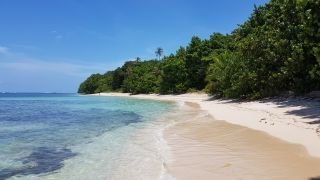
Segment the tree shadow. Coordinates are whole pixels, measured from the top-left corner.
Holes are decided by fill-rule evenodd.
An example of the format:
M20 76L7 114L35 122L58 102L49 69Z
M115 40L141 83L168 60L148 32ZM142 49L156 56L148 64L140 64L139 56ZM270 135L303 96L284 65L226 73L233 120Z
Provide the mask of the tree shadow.
M224 98L220 96L211 96L207 99L203 101L219 101L227 104L228 103L236 103L249 102L253 100L243 99L234 99Z
M289 115L293 115L298 116L306 120L305 123L313 125L315 124L319 124L320 126L320 100L318 99L307 98L303 97L299 98L298 97L294 98L278 97L274 98L266 98L258 101L258 102L265 103L273 103L277 105L280 108L296 107L296 109L286 111L285 113ZM216 101L220 102L224 104L233 103L237 103L252 102L252 101L244 99L225 99L218 97L213 96L209 98L205 101Z
M278 105L280 109L281 108L291 107L295 107L298 109L292 110L288 110L285 114L298 116L306 120L306 122L304 123L311 124L320 124L320 101L308 98L289 98L291 99L281 100L275 100L269 101Z
M308 179L310 180L320 180L320 176L316 177L312 177Z

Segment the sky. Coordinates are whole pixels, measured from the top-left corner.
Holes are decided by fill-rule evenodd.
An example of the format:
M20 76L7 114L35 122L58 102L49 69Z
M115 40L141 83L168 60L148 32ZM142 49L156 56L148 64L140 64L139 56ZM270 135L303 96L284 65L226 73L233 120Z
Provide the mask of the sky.
M156 47L163 47L165 56L175 52L181 46L186 46L193 35L203 38L208 38L213 32L229 33L248 18L253 10L254 5L264 5L268 0L140 0L24 0L0 0L0 92L76 92L80 83L93 73L103 73L122 65L125 61L132 60L138 57L145 59L155 58L155 51Z

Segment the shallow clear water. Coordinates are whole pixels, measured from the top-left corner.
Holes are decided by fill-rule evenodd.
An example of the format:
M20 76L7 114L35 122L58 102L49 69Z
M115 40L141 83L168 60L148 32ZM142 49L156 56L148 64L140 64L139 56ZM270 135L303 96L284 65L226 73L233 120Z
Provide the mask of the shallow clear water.
M159 157L155 151L159 150L152 138L159 139L155 131L161 123L156 123L159 117L173 109L174 105L170 103L155 101L116 97L80 96L76 94L0 94L0 179L12 178L31 179L86 179L90 178L99 179L122 179L127 175L138 174L137 171L125 173L120 166L137 166L141 163L157 162ZM157 176L158 170L156 170L149 177ZM140 173L141 177L148 177L148 175ZM147 130L142 129L153 126Z

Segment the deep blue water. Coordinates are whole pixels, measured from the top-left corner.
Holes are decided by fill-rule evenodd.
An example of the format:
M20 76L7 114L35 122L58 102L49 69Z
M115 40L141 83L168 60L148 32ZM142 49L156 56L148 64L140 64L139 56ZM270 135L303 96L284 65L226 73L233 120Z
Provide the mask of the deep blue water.
M171 109L172 105L167 103L154 101L115 97L104 97L82 96L75 94L58 94L22 93L14 94L2 93L0 96L0 179L5 179L14 176L39 175L56 171L64 166L64 160L76 157L78 154L72 150L73 146L90 143L97 137L107 132L133 124L137 124L152 120Z

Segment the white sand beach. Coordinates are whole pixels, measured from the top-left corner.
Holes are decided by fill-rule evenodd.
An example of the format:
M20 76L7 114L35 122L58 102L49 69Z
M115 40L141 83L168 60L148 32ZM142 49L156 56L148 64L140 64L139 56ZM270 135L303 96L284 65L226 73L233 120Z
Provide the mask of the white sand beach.
M167 164L169 172L178 179L193 179L196 177L203 179L222 178L227 179L281 179L285 178L296 179L310 178L320 176L320 139L319 135L320 113L320 102L315 100L295 99L276 99L260 101L242 102L238 102L230 100L215 100L204 94L162 95L131 95L123 93L101 93L100 96L121 96L146 99L173 101L187 103L195 109L189 110L197 112L196 118L186 118L185 122L181 121L174 126L164 131L165 138L171 150L173 157L173 162Z

